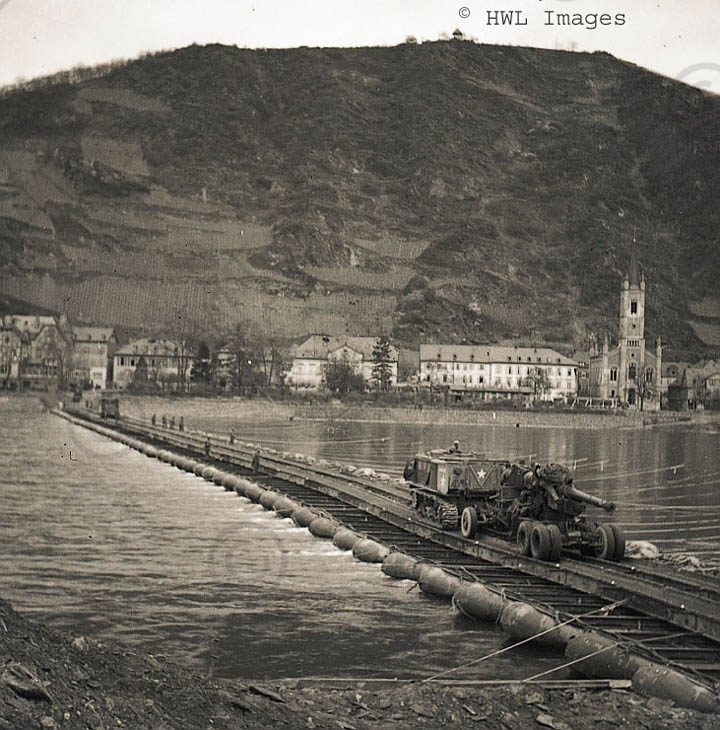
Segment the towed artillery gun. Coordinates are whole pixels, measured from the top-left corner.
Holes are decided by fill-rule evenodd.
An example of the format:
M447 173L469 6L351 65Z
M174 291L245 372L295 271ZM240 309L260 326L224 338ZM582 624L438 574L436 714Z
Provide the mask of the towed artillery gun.
M404 476L411 486L413 507L420 516L445 530L455 530L460 526L463 536L471 539L480 530L517 541L521 553L543 560L556 561L564 549L612 561L622 561L625 550L625 540L620 528L612 524L599 523L583 515L589 504L612 513L615 504L579 490L574 486L572 471L559 464L538 465L512 464L506 461L486 459L482 454L460 452L456 448L449 450L435 450L415 456L405 467Z

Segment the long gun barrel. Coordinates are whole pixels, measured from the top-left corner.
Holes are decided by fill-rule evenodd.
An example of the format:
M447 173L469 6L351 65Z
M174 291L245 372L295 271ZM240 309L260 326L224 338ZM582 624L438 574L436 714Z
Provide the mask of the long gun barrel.
M564 496L599 507L608 512L612 512L615 507L614 503L586 493L570 484L563 486L562 489Z

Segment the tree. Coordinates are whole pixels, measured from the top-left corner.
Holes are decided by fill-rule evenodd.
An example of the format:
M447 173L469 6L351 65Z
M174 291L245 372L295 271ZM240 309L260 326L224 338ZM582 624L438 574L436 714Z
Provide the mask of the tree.
M202 383L206 384L210 383L212 374L210 350L206 342L202 341L199 346L197 354L193 361L191 373L191 380L196 383Z
M130 388L132 391L140 393L145 392L149 389L150 381L150 375L145 357L141 355L139 359L133 375L133 379Z
M391 345L387 337L381 336L375 344L373 348L373 357L374 365L372 371L372 378L375 384L376 388L383 392L387 391L392 381L392 361Z
M653 382L647 380L647 370L645 376L646 377L636 377L632 379L636 389L639 403L639 409L644 411L644 405L646 400L653 400L657 394Z
M219 388L225 390L230 388L235 384L237 376L237 360L230 347L226 345L220 348L213 354L211 368L213 384Z
M526 378L524 379L522 384L533 388L534 397L541 399L550 386L549 378L546 369L540 367L530 369Z
M72 330L66 316L63 314L56 318L54 327L46 329L44 348L49 360L54 362L58 388L63 389L67 386L67 380L72 368L73 346Z
M325 388L331 392L340 395L346 394L352 391L363 391L365 383L362 377L356 370L344 354L343 357L329 361L323 367Z

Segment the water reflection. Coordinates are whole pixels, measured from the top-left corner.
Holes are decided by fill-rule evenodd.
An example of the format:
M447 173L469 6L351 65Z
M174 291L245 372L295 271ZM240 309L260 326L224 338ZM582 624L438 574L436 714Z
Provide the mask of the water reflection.
M465 450L478 450L493 458L562 462L576 469L576 481L581 489L616 502L617 512L609 517L603 513L605 521L615 521L624 528L629 539L651 540L664 550L689 550L704 556L720 557L720 452L717 434L700 431L660 429L583 429L461 425L457 426L379 423L335 423L331 430L325 423L264 422L254 425L246 421L235 426L240 438L357 466L369 466L399 477L405 462L413 453L427 449L445 447L457 438ZM216 419L205 419L199 427L219 429Z

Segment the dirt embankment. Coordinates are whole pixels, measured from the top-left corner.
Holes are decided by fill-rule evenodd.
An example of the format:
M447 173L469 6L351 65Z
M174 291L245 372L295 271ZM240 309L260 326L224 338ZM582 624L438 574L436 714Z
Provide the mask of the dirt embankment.
M359 730L386 728L442 727L503 729L548 727L556 730L623 727L644 729L707 730L718 727L719 717L674 708L667 701L647 700L623 690L548 689L536 686L465 687L415 684L372 690L352 682L340 683L341 689L302 686L297 683L263 682L262 686L243 681L217 682L158 656L132 651L122 646L67 635L21 617L6 601L0 600L0 730L30 730L34 728L161 730L257 729L278 727Z

